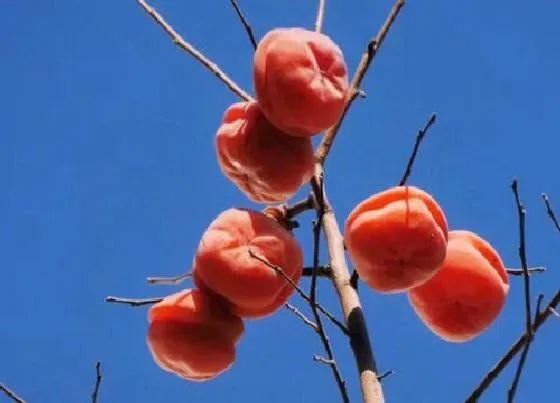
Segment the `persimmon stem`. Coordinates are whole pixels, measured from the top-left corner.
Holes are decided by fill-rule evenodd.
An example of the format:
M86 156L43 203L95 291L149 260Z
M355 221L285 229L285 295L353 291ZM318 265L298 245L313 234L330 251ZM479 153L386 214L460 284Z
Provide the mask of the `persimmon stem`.
M223 71L219 67L218 65L209 59L192 45L184 40L180 34L176 32L170 24L152 7L144 0L137 0L137 2L152 19L163 29L176 45L188 53L207 68L211 72L233 92L246 101L253 101L253 98L248 94Z

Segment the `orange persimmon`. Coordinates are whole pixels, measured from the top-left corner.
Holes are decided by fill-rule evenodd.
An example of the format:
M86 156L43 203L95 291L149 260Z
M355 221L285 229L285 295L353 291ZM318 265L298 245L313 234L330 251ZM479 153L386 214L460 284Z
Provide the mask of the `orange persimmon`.
M313 173L314 165L314 156L312 144L310 139L293 137L288 135L270 123L263 114L258 104L254 102L241 102L231 105L225 112L222 124L218 129L215 141L219 165L222 171L250 200L260 203L279 203L287 201L299 190L302 185L309 181Z
M235 347L244 332L244 325L241 319L230 313L227 307L218 299L197 289L187 289L166 297L160 302L152 306L148 315L149 327L147 341L149 349L155 362L163 369L185 379L200 382L212 379L224 372L232 366L236 355Z
M232 208L221 213L209 226L203 235L194 258L194 282L200 289L217 294L228 301L234 314L246 318L259 318L267 316L280 309L295 290L280 273L249 254L250 250L273 265L278 266L294 283L298 283L302 276L303 255L300 245L290 232L273 219L260 212L246 209Z
M278 128L294 136L310 137L334 125L343 112L349 85L347 67L341 49L329 37L324 34L299 28L278 28L267 33L259 43L254 58L254 85L257 99L266 117Z
M509 278L501 258L495 249L485 240L473 232L461 230L449 231L448 249L442 269L427 282L409 291L409 301L422 322L434 333L446 341L455 342L466 342L478 336L492 324L503 308L509 289Z
M426 192L414 186L398 186L373 195L355 207L346 221L344 237L349 255L361 279L372 288L381 293L399 293L421 284L426 281L438 271L445 258L448 228L444 213L436 201Z

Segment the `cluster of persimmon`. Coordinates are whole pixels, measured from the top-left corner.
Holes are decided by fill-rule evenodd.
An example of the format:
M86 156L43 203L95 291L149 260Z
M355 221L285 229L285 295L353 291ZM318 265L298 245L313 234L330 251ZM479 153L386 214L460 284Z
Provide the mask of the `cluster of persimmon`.
M263 318L279 310L293 294L294 288L274 267L281 267L283 273L297 284L302 276L303 254L300 246L290 231L272 217L262 212L247 209L231 208L221 213L208 227L201 238L193 262L193 275L196 289L187 289L166 297L150 309L149 318L148 344L155 361L159 366L188 380L203 381L211 379L230 368L235 359L235 347L244 332L243 320Z
M410 304L423 323L434 333L443 339L452 342L465 342L479 335L491 325L503 308L509 288L508 274L498 253L488 242L473 232L462 230L449 230L443 210L430 194L414 186L398 186L373 195L355 207L346 221L344 237L349 255L361 279L372 289L384 294L408 293Z
M289 300L302 275L303 251L291 231L269 208L263 212L238 208L232 208L221 213L208 227L201 239L193 261L193 276L196 289L187 289L167 297L152 307L149 314L148 346L156 363L162 368L188 380L201 381L212 379L230 368L235 360L236 346L244 332L243 320L263 318L276 312ZM299 28L274 29L261 39L254 57L254 84L257 100L237 103L227 108L215 139L218 163L222 171L251 201L259 203L280 203L289 200L313 176L314 156L311 138L335 124L342 114L349 86L346 66L341 49L326 35Z
M407 293L413 309L428 328L445 340L456 342L467 341L479 335L496 319L504 304L509 288L508 276L500 256L488 242L470 231L449 231L444 211L430 194L414 186L398 186L374 195L357 205L347 219L344 234L347 251L361 279L375 291L386 294ZM188 380L203 381L214 378L232 366L236 356L236 346L244 332L244 320L264 318L278 311L290 298L302 276L303 253L291 230L272 214L241 208L230 208L219 215L204 232L193 260L193 276L196 287L168 296L152 307L149 313L148 345L156 363L162 368ZM297 28L271 30L259 43L254 58L254 86L257 100L237 103L228 107L215 137L218 163L225 176L253 202L267 204L287 202L313 176L315 159L311 139L336 123L343 113L349 87L347 69L341 49L326 35Z

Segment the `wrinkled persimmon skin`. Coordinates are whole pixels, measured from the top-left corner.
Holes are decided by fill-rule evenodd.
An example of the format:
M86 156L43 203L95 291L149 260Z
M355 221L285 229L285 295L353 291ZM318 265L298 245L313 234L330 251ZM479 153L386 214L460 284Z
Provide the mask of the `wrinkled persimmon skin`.
M195 289L187 289L167 297L152 307L148 315L149 327L147 339L148 346L154 360L161 368L187 380L202 382L212 379L224 372L232 366L236 355L235 346L239 341L244 332L244 325L241 319L230 313L227 306L223 305L222 301Z
M327 35L299 28L278 28L267 33L260 42L254 55L254 82L256 97L265 115L275 126L294 136L309 137L317 134L334 125L342 114L349 85L347 67L341 50Z
M361 279L377 292L388 294L404 292L425 282L438 271L445 258L448 228L445 216L437 202L427 192L412 186L399 186L377 193L361 203L350 213L345 226L345 240L348 252Z
M507 272L500 257L493 247L477 235L469 231L450 231L446 259L440 271L427 282L409 292L409 300L414 310L426 326L435 334L449 342L466 342L480 335L493 323L503 308L509 289L509 280Z
M310 139L293 137L286 134L271 124L262 113L258 104L254 102L241 102L231 105L225 112L222 124L218 130L215 140L219 166L224 174L251 200L258 203L282 203L291 198L313 175L314 163L314 152Z
M273 269L250 255L249 249L272 264L281 267L285 274L297 284L302 276L303 254L300 246L292 234L273 219L258 211L232 208L223 212L209 225L200 242L194 260L194 281L199 288L216 294L228 301L234 314L244 318L258 319L269 315L281 308L294 291L292 286L279 274Z

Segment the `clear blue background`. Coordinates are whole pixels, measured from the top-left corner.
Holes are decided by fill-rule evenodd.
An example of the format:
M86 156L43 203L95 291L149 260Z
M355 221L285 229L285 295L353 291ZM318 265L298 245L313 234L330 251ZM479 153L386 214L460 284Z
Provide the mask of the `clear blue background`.
M146 286L145 276L179 274L189 265L201 233L214 217L231 206L255 207L219 172L212 140L225 108L237 99L212 75L176 47L133 1L73 0L43 1L5 0L0 2L0 310L0 378L32 403L86 402L90 399L96 359L104 363L100 402L339 402L339 396L328 368L312 361L312 354L323 354L319 339L287 311L261 321L247 323L234 368L216 380L202 384L188 383L157 368L145 345L146 309L104 304L107 294L134 297L161 296L179 289ZM327 163L327 188L341 224L357 202L399 181L417 131L433 111L440 117L422 148L411 182L431 192L443 207L452 229L473 229L494 244L509 267L519 267L517 221L510 182L517 175L527 211L528 263L548 266L547 274L532 278L533 293L543 292L548 299L560 285L560 240L545 212L539 193L546 190L560 212L559 136L560 3L551 1L409 1L362 86L369 98L355 103ZM467 344L449 344L432 335L412 312L405 296L380 296L362 286L361 296L381 372L392 368L397 373L384 381L387 402L461 402L524 329L522 279L514 277L506 308L487 333ZM152 3L183 34L251 93L252 48L228 1L159 1ZM328 0L324 30L342 47L353 72L369 38L376 33L393 3L389 1ZM538 335L523 375L517 401L529 403L553 402L557 398L559 321L550 320ZM277 26L313 26L317 1L239 1L259 36ZM352 401L360 401L355 368L348 345L335 329L329 328L337 359L350 388ZM513 365L492 387L482 402L502 402L513 375ZM338 305L330 283L322 281L319 298L338 315ZM309 252L311 215L302 219L297 235Z

